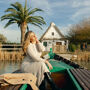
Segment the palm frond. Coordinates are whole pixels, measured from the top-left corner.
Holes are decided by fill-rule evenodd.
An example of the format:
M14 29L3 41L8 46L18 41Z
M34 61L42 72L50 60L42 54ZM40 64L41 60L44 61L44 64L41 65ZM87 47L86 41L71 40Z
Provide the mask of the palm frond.
M12 24L17 23L14 21L9 20L7 24L6 22L6 25L3 27L5 28Z
M17 13L19 11L17 11L13 8L9 8L4 11L7 12Z
M26 11L27 7L27 0L25 0L25 4L24 11Z
M27 24L27 31L29 31L29 28Z
M16 4L11 4L11 6L15 8L15 9L23 14L24 13L24 9L22 5L23 4L21 4L18 2L14 3Z
M44 11L41 9L35 8L31 10L28 14L29 15L33 14L38 11Z
M12 13L4 15L1 17L1 21L5 20L6 19L10 19L14 18L19 19L19 16Z
M42 31L42 27L36 23L32 22L29 24L35 25L35 26L40 28Z
M42 17L40 16L33 16L29 18L31 19L31 20L35 22L37 21L38 23L42 24L46 24L46 23Z
M24 18L26 21L29 16L28 13L30 9L29 7L28 9L24 11Z

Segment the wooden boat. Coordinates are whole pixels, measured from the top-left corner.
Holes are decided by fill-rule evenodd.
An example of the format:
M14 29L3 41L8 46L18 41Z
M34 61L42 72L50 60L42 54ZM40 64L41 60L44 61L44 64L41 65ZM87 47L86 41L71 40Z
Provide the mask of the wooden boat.
M49 61L52 65L53 66L53 70L51 70L51 76L54 81L58 87L62 90L90 90L88 89L84 89L77 80L71 72L70 70L77 69L85 69L83 67L79 66L80 65L73 63L75 62L71 62L71 61L59 56L56 54L55 54L53 59L50 59ZM31 90L33 89L29 86L31 85L25 84L20 84L22 85L18 85L14 86L16 85L12 86L8 86L11 87L14 89L10 89L11 90ZM47 82L47 85L46 90L52 90L49 84ZM9 90L9 89L5 89L8 87L0 87L0 90ZM20 71L18 70L13 73L20 73ZM90 81L90 78L89 79Z

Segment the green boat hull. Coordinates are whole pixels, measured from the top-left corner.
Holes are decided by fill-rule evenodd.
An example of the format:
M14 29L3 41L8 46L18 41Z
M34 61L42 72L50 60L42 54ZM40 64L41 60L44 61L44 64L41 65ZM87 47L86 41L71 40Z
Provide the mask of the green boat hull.
M51 75L53 79L57 85L57 86L63 90L82 90L82 89L79 84L69 70L75 68L67 64L62 61L57 61L52 59L51 58L49 62L52 64L53 68L53 69L49 71L52 73ZM26 90L26 88L28 88L27 84L23 84L25 85L21 85L23 86L19 89L22 90ZM47 86L47 90L49 89L50 90L50 86L48 84Z

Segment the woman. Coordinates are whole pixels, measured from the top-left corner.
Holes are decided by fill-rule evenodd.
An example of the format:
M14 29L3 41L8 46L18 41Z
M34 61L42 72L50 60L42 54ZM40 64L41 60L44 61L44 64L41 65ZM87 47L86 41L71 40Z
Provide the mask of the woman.
M51 78L50 79L50 75L49 72L50 74L49 70L50 68L50 70L53 69L52 65L48 62L49 61L40 57L43 50L44 52L45 48L42 44L43 43L40 43L36 36L34 32L30 31L28 31L25 35L25 39L23 47L24 54L26 55L24 58L23 63L22 61L21 68L22 72L29 73L31 73L37 77L37 80L36 85L39 87L44 78L44 75L48 78L49 76L50 80L48 79L49 83L53 85L54 85L54 84ZM48 65L49 69L47 67L46 64Z

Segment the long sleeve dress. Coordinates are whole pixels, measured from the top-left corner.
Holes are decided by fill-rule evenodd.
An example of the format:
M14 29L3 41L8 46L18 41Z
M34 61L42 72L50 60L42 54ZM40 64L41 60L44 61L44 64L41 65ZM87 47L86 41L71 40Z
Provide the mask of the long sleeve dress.
M37 80L36 85L39 86L44 78L44 74L45 72L49 72L49 71L45 63L45 60L47 60L40 57L43 50L44 52L45 48L42 43L38 42L40 43L34 44L30 43L28 46L26 53L26 56L25 56L23 61L21 65L21 68L22 72L29 73L31 73L37 77Z

